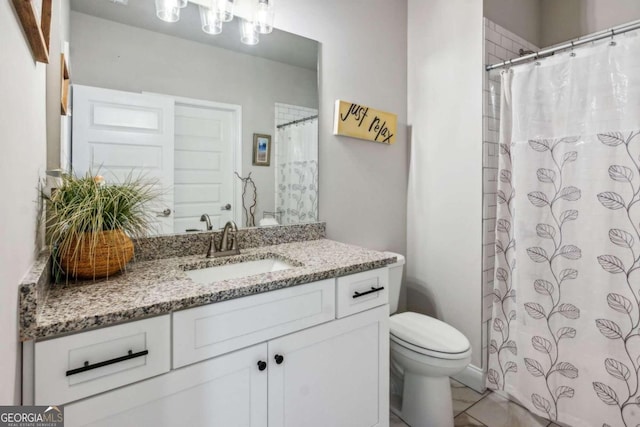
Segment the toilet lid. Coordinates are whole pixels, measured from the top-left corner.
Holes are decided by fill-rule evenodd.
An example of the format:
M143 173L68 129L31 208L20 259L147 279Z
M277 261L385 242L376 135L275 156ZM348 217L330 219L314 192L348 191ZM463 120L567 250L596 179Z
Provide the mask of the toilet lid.
M467 352L470 348L470 344L467 338L463 334L453 327L437 319L421 314L410 312L404 312L390 317L390 332L393 338L399 339L413 346L433 352L448 354L457 354Z

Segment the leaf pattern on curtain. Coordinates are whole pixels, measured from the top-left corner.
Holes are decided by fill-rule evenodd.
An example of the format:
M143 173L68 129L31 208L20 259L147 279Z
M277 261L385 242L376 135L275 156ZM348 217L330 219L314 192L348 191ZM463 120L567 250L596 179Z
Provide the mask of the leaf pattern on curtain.
M278 176L279 180L277 188L277 210L282 212L282 224L292 224L317 220L318 214L318 163L314 160L296 161L278 164L279 172Z
M597 261L606 272L619 276L619 280L624 281L629 292L624 295L612 292L607 295L606 301L610 309L622 315L624 323L604 318L595 319L596 326L602 335L624 348L625 358L621 360L610 358L604 358L604 369L613 378L608 383L597 381L592 383L596 395L604 404L618 407L621 420L625 426L634 425L639 421L637 412L640 408L640 349L633 338L640 339L640 278L632 274L640 268L640 250L636 244L640 239L640 231L639 226L640 214L633 209L640 200L640 159L636 159L640 148L640 130L628 133L614 132L596 135L602 144L621 151L624 147L623 155L629 158L633 169L623 165L613 164L609 166L608 173L611 180L628 184L632 196L629 200L614 191L605 191L597 194L597 199L604 208L616 212L628 221L628 229L610 228L607 234L611 243L622 248L628 254L625 260L613 254L604 254L597 257ZM616 385L623 382L624 394L619 395L610 384Z
M487 385L523 405L530 411L561 424L579 427L640 426L640 270L640 193L640 37L622 37L614 45L603 42L582 49L583 54L554 56L540 65L531 64L511 68L501 74L500 120L492 124L499 127L500 152L497 196L493 318L490 333Z
M498 208L500 212L496 225L496 243L495 247L497 262L495 271L494 290L494 303L492 328L496 333L492 335L489 345L489 353L495 361L493 368L489 368L487 379L496 389L504 390L506 375L517 372L518 366L514 359L517 354L517 344L510 336L511 332L511 323L516 319L515 300L515 291L513 287L512 278L515 267L515 240L512 229L513 211L513 202L515 195L515 191L513 187L511 169L512 165L511 148L508 144L500 144L500 170L497 196Z
M573 398L576 390L567 383L558 385L559 379L571 380L578 377L579 371L573 363L561 359L561 349L564 340L574 339L577 335L575 327L555 325L554 317L560 316L562 325L581 316L579 308L562 298L562 289L566 282L578 278L578 269L557 265L556 260L575 261L582 257L581 249L565 241L564 228L569 222L577 220L579 212L566 205L581 199L581 189L567 184L564 177L567 166L578 159L578 152L568 151L560 144L576 144L578 137L527 141L532 153L543 156L541 166L536 172L537 188L527 194L528 201L535 207L546 211L549 223L536 223L532 230L537 236L536 246L525 248L530 262L543 265L532 284L537 300L524 302L524 312L533 321L539 321L542 325L531 339L531 346L541 357L525 357L521 360L530 375L543 381L543 386L530 395L532 405L552 420L557 420L559 400ZM514 225L515 211L515 189L513 183L511 145L500 144L500 166L497 198L498 204L498 219L496 225L496 257L492 335L489 345L490 360L487 381L495 389L504 390L509 374L518 372L518 343L512 336L518 310L513 280L516 267L515 251L516 245Z
M547 210L550 223L537 223L535 229L540 246L528 247L526 251L531 261L542 264L546 267L537 271L542 275L534 280L533 286L535 291L540 297L535 301L529 301L524 304L525 311L530 318L544 323L544 327L538 329L540 335L534 335L531 339L531 346L542 355L538 358L524 358L526 368L533 377L539 377L545 382L543 392L531 394L531 401L537 409L547 414L548 419L557 420L558 412L558 401L573 398L575 391L571 386L563 384L556 387L559 379L554 376L561 376L567 379L576 379L579 375L578 369L570 362L561 360L562 340L574 339L577 334L576 328L554 325L554 315L573 320L580 318L580 309L573 304L562 299L562 289L568 280L575 280L578 276L578 270L554 264L555 260L560 258L575 261L582 257L582 250L573 244L565 242L564 228L569 222L577 219L579 212L566 206L569 202L575 202L581 198L581 190L573 185L566 185L564 178L565 167L578 159L578 153L574 151L557 150L563 144L574 144L579 140L578 136L558 139L529 140L529 147L547 158L546 168L538 168L536 174L540 190L528 193L529 202L538 208Z

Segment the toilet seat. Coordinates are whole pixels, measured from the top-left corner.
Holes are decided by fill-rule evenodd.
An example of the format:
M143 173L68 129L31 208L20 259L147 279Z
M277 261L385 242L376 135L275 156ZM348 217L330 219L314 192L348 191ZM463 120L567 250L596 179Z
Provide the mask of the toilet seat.
M442 359L456 360L468 357L471 352L470 344L467 338L455 328L439 320L418 313L404 312L390 317L390 339L397 344L408 349L424 355Z

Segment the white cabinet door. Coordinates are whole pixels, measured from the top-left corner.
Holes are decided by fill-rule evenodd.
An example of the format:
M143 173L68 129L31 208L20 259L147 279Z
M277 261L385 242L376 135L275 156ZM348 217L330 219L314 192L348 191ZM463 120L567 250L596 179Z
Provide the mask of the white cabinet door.
M388 426L388 374L389 370L388 305L380 307L283 337L269 342L269 427L355 427Z
M131 173L135 177L141 175L146 179L157 180L162 192L161 198L151 207L156 213L158 232L164 234L173 232L174 136L174 100L169 98L77 85L73 85L72 150L72 166L75 173L82 176L88 171L94 173L99 172L108 182L115 179L120 181Z
M217 427L267 427L267 369L260 370L258 362L267 362L267 343L258 345L170 372L170 373L65 406L65 426L140 427L210 426Z

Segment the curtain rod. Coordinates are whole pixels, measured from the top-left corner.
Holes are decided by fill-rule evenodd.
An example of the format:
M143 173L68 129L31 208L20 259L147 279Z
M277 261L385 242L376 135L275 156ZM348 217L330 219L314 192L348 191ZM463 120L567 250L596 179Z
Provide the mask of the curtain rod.
M556 52L572 48L589 43L604 39L635 30L640 29L640 20L636 20L610 29L595 33L591 35L553 47L548 48L517 58L486 66L486 71L490 71L496 69L514 65L545 56L550 55Z
M314 115L314 116L307 117L302 119L294 120L294 121L283 124L277 126L278 129L288 126L306 121L311 120L318 118L318 115Z

